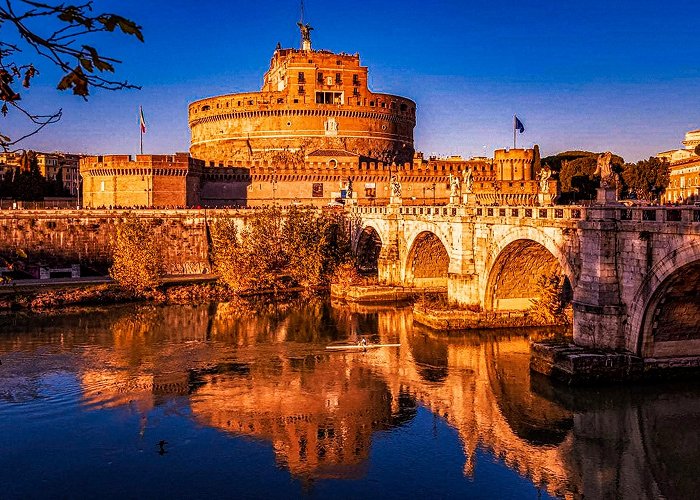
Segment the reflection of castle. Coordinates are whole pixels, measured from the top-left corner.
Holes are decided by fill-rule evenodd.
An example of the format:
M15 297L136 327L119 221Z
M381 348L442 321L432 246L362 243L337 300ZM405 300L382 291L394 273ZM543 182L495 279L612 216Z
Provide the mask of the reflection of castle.
M311 356L300 359L279 359L271 366L257 362L245 376L229 374L205 375L201 381L202 385L191 398L191 408L195 419L202 424L218 428L230 433L264 439L272 444L277 460L297 476L308 478L346 478L360 476L368 456L373 432L391 426L393 421L391 398L384 383L366 368L340 363L327 356L320 359Z
M497 150L493 159L482 157L464 159L458 156L425 158L414 151L413 130L416 124L416 103L404 97L373 92L368 88L367 67L361 65L359 55L311 49L310 27L302 26L303 40L300 49L276 47L260 91L222 95L199 100L190 104L188 111L191 134L190 157L183 153L172 155L138 155L135 159L122 155L88 157L81 161L81 174L85 180L84 197L86 206L251 206L276 203L324 206L337 201L364 204L387 204L389 197L389 179L392 174L399 174L405 204L445 203L449 200L451 175L463 180L467 171L471 169L476 200L483 204L502 202L517 204L534 204L537 191L536 171L539 167L538 150Z

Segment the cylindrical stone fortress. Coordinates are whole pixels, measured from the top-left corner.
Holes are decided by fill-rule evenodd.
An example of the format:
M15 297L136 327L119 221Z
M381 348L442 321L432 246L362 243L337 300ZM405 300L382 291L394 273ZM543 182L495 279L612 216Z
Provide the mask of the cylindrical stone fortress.
M229 94L199 100L189 105L189 124L191 131L191 155L204 161L208 167L251 166L255 160L266 160L290 166L303 166L305 156L318 149L340 149L388 163L402 164L413 160L413 131L416 121L416 104L409 99L389 94L372 93L367 86L367 67L361 66L359 56L322 50L311 50L309 39L308 50L276 48L260 92Z

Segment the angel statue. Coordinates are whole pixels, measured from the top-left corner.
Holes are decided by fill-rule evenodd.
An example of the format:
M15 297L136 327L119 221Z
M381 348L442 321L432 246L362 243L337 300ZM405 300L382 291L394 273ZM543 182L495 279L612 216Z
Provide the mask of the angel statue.
M612 188L616 187L616 176L612 169L612 152L607 152L599 155L597 159L596 169L593 175L596 176L600 176L600 184L602 188Z
M450 173L450 197L459 197L460 182L458 177Z
M398 177L396 174L392 174L390 181L392 196L392 197L399 198L401 197L401 184L398 179Z
M469 194L472 193L473 183L473 174L472 169L470 166L468 169L463 171L463 184L465 193Z
M551 177L551 170L546 167L542 167L539 173L539 189L541 193L549 193L549 181Z

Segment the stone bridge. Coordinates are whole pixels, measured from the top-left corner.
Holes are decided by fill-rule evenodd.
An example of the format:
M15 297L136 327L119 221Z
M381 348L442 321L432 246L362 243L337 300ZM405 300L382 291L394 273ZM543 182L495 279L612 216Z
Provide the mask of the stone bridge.
M670 358L700 355L700 215L700 210L693 207L626 207L622 205L534 207L415 206L389 206L381 207L352 207L358 223L355 241L357 252L369 261L375 258L380 282L391 285L444 286L450 301L486 312L525 310L539 294L538 279L554 273L564 277L574 309L574 340L577 345L629 351L644 358Z

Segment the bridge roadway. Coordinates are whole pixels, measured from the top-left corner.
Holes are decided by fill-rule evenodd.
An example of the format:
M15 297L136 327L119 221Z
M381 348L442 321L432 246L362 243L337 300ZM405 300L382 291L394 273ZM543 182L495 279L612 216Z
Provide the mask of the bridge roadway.
M354 244L358 253L368 259L376 258L380 282L393 285L446 286L450 301L488 312L527 309L539 292L538 281L553 274L563 276L573 304L575 344L586 347L626 350L646 359L700 356L700 222L700 209L693 207L628 207L617 205L534 207L528 206L389 206L378 207L355 206L351 211L356 228Z

